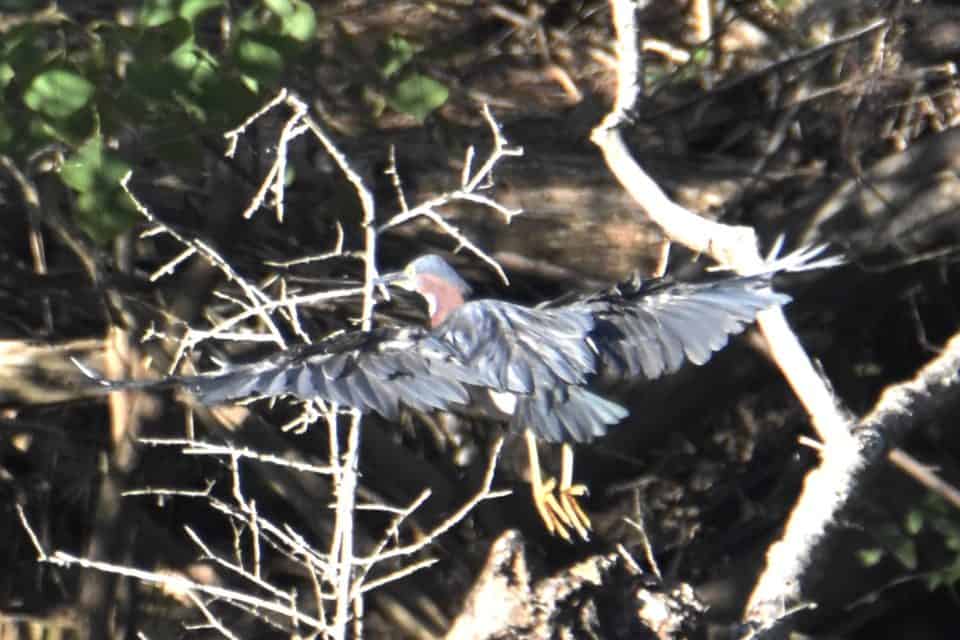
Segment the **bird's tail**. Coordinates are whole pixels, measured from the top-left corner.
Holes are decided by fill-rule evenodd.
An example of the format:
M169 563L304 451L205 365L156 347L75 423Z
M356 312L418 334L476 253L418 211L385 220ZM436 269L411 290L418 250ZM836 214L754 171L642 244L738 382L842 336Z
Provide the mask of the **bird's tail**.
M630 413L622 406L579 386L558 384L550 387L538 388L535 393L519 398L510 426L515 430L531 429L540 439L550 442L588 442L605 434L609 427L622 421Z
M84 364L75 358L70 358L75 366L98 388L106 392L128 390L156 390L174 387L180 387L188 391L204 404L209 405L221 404L259 393L266 393L266 383L274 378L263 375L263 372L251 367L220 371L190 376L167 376L159 379L143 380L113 380L105 378L102 374Z
M104 392L127 390L140 390L166 388L176 384L176 380L165 378L149 380L111 380L104 377L100 373L84 364L78 358L72 357L70 359L83 375L93 383L96 387L102 388Z

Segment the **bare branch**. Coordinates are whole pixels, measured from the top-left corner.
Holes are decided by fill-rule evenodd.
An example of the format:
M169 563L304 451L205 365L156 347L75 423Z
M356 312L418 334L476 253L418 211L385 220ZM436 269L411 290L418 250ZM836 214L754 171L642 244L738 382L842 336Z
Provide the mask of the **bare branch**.
M857 475L871 460L857 447L844 449L831 442L822 453L822 463L807 476L803 490L785 526L782 537L768 549L766 568L756 584L746 607L746 619L763 624L782 618L783 607L802 600L799 582L811 558L813 549L823 537L827 526L850 498ZM905 430L904 422L914 423L940 411L947 399L956 399L960 373L960 334L956 334L939 355L922 368L911 380L886 388L869 413L858 422L857 429L867 433L874 430L881 437L890 437Z
M62 567L77 567L135 579L142 583L157 586L167 593L180 594L202 594L217 598L229 604L243 604L285 616L319 631L325 628L319 620L289 607L270 600L256 597L243 592L211 585L201 584L187 578L182 575L149 571L103 562L85 559L59 550L49 555L43 550L22 511L18 506L21 522L28 535L37 547L39 561Z
M412 544L398 547L372 555L356 558L355 562L361 566L375 563L389 559L413 554L425 548L431 544L440 536L448 531L465 517L482 501L504 495L504 493L491 491L492 482L498 458L505 438L501 437L496 442L493 447L481 487L476 494L459 509L429 532L425 533L420 540Z
M673 202L633 158L618 129L627 122L639 96L639 55L634 3L628 0L612 0L611 5L617 39L618 69L618 89L614 107L593 132L591 138L601 150L608 165L619 181L654 222L659 225L670 240L684 245L696 252L708 254L720 263L741 272L750 273L762 268L763 259L758 250L754 231L747 227L734 227L707 220ZM824 442L837 442L839 447L852 447L849 423L785 320L780 308L763 312L757 320L770 346L771 354L810 416L814 427Z
M500 213L508 225L514 216L519 215L523 211L506 208L492 199L477 192L492 179L492 172L497 163L505 157L523 156L522 148L509 146L488 106L484 105L484 115L494 141L493 149L482 165L475 173L471 173L475 149L471 146L466 150L460 189L434 197L412 208L408 208L395 169L391 175L401 203L401 211L389 219L377 229L378 234L421 217L427 218L459 243L454 251L465 248L488 265L507 286L510 282L499 263L471 241L458 229L445 220L436 209L456 201L466 201L475 203Z
M264 453L247 448L236 448L229 445L221 445L195 440L155 438L142 438L138 441L146 445L159 446L183 446L182 454L187 455L227 456L239 459L245 458L272 465L289 468L296 471L327 475L334 471L329 467L316 465L296 460L291 460L278 455Z
M162 586L198 608L210 627L226 637L234 636L210 607L210 598L218 599L276 626L276 614L286 617L292 627L309 626L312 631L340 640L361 628L364 593L435 564L435 559L416 559L372 580L367 579L377 562L406 558L423 550L465 518L480 501L504 494L490 489L502 439L494 447L482 488L462 507L413 545L398 546L399 528L428 497L427 491L403 510L385 505L357 505L358 465L362 422L360 412L312 401L284 430L307 428L321 416L326 418L330 448L330 465L314 465L263 452L185 439L143 439L146 445L182 447L181 454L226 457L233 477L231 502L225 502L212 495L212 482L202 490L147 488L126 495L204 499L212 510L225 515L233 533L233 549L224 553L205 543L191 527L185 527L186 534L211 564L250 585L257 596L197 583L188 579L81 559L62 553L47 556L36 538L32 538L42 560L125 575ZM506 281L506 275L495 261L440 215L436 208L457 200L480 204L509 220L517 214L482 192L492 184L492 173L499 159L522 154L522 150L509 147L489 109L483 110L494 141L492 151L474 171L474 150L468 148L461 188L410 208L397 175L395 154L391 156L392 177L402 211L378 228L373 194L300 99L283 90L237 128L226 133L229 157L236 152L238 140L255 121L282 104L292 109L280 132L275 160L243 215L248 218L263 205L273 205L281 222L284 216L284 179L289 143L307 131L313 134L356 190L362 213L363 245L358 249L345 249L343 228L339 224L332 250L321 255L266 265L283 269L318 260L345 258L361 260L365 266L363 286L313 293L288 292L285 277L279 273L266 275L259 283L247 281L208 243L186 235L155 217L129 190L129 173L121 184L142 216L152 225L142 236L167 234L184 247L151 274L152 282L175 272L178 267L197 255L208 262L239 287L242 294L213 292L224 304L207 314L208 329L188 327L177 343L172 372L188 350L209 339L224 341L271 341L285 348L276 314L306 343L311 339L300 325L299 307L362 295L361 330L372 329L375 294L377 245L380 232L419 217L427 217L459 244L488 264ZM259 514L256 503L244 495L241 483L241 459L327 476L332 479L334 527L328 553L320 553L288 525L275 523ZM312 582L319 619L299 613L294 596L268 582L260 571L270 553L277 553L302 566ZM357 509L391 510L396 517L371 555L356 557L354 520ZM338 429L339 415L350 415L344 442ZM146 338L171 339L165 333L150 329ZM259 319L268 330L245 329ZM30 530L21 511L24 528Z
M203 256L209 262L223 273L229 281L237 283L247 296L251 304L251 309L264 323L270 330L275 342L281 347L285 347L285 342L279 330L268 313L266 313L263 306L270 301L268 297L254 285L247 281L225 260L211 247L201 240L184 236L155 217L136 197L129 188L129 182L132 172L128 172L120 182L122 188L130 198L138 212L157 228L161 229L186 247Z
M788 597L799 601L799 581L813 545L818 542L849 493L855 473L864 464L859 445L851 433L849 421L825 382L820 376L788 324L781 310L777 308L761 312L758 321L773 358L806 410L823 443L820 466L808 475L803 493L787 523L783 539L769 548L766 571L759 578L745 616L752 621L770 620L777 613L769 610ZM633 158L620 133L620 127L627 122L639 96L639 55L634 3L629 0L610 0L616 37L618 87L614 107L592 134L591 139L600 148L609 167L621 184L671 241L680 243L740 272L756 272L763 264L753 229L745 227L734 227L707 220L673 202Z
M960 489L944 480L934 469L922 463L901 449L895 448L888 453L888 458L893 464L912 477L928 489L938 495L958 509L960 509Z

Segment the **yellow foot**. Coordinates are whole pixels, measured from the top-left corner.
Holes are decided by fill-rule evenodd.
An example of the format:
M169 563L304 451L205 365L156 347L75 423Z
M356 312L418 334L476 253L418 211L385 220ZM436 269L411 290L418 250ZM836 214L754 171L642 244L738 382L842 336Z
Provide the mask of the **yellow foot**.
M533 486L534 502L541 518L550 532L561 537L565 540L571 541L571 529L584 541L589 540L589 533L592 527L590 519L579 504L577 498L589 494L588 488L582 484L559 486L554 478L548 478L543 482L539 492Z
M587 486L580 484L572 485L573 453L568 444L563 444L561 474L559 484L551 477L544 481L541 473L535 439L532 433L529 429L526 433L530 463L530 479L534 504L549 533L562 537L565 541L571 541L570 531L574 530L581 539L588 540L591 523L588 517L577 501L578 497L588 494Z

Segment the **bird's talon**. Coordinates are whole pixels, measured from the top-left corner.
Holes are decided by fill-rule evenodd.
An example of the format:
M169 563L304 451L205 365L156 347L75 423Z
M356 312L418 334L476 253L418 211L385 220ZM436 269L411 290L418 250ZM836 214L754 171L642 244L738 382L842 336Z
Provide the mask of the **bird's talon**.
M535 507L549 533L559 536L571 543L570 529L574 530L581 539L589 540L590 521L575 499L579 496L586 495L588 489L583 485L573 485L572 480L572 450L565 445L560 478L543 478L539 463L536 442L532 432L527 430L525 435L528 448L531 490Z
M533 500L539 514L549 532L562 538L567 541L571 541L570 530L574 530L581 539L589 540L589 532L592 528L591 521L579 504L577 498L588 494L587 486L581 485L573 485L566 487L558 487L556 478L548 478L542 484L539 491L534 486L533 495Z
M589 487L583 484L577 484L571 486L567 489L565 493L572 496L579 497L589 496L590 494Z
M534 486L532 491L534 504L540 517L548 531L552 535L557 535L567 541L571 540L568 528L573 526L564 510L553 493L555 481L549 480L539 487Z
M555 495L552 491L544 494L545 503L551 515L550 517L561 524L567 527L574 527L574 522L570 519L568 510L563 505L563 496L559 494Z
M561 489L559 493L561 504L567 518L570 522L570 526L575 529L580 537L584 540L589 540L589 533L592 529L592 524L589 518L577 501L577 497L588 494L587 488L583 485L574 485L565 489Z

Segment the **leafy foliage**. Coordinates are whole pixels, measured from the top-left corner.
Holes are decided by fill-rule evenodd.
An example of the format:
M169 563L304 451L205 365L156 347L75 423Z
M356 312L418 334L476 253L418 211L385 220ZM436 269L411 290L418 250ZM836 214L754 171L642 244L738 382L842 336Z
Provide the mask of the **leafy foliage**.
M0 34L0 150L20 162L58 144L67 158L58 175L75 196L72 205L76 221L90 237L103 243L130 227L135 217L119 186L119 180L130 168L115 141L136 123L139 149L148 149L161 160L192 161L202 157L199 133L222 131L235 125L279 85L282 75L296 65L308 65L318 26L316 14L309 2L298 0L263 0L231 16L233 28L216 41L218 14L229 9L224 0L147 0L129 20L113 22L97 20L83 25L55 12L28 19Z
M921 550L929 546L930 539L939 539L945 556L936 566L921 575L928 589L932 591L941 587L954 589L960 580L960 519L957 515L956 509L934 494L929 494L923 503L913 506L904 517L902 523L887 522L872 530L872 534L879 544L874 547L860 549L857 554L862 564L868 567L876 565L888 556L893 558L906 570L915 571L921 568Z
M62 119L72 115L88 104L94 92L94 85L81 75L66 69L53 68L35 76L23 95L24 101L29 108L52 119Z
M413 64L416 56L422 49L395 33L389 37L378 50L379 70L382 77L388 81L385 103L396 111L410 115L421 121L447 101L450 93L445 85L416 70Z
M96 241L104 243L131 226L136 218L136 212L130 200L118 183L131 168L115 154L104 150L102 136L90 137L63 165L59 174L64 183L77 193L75 208L76 220L83 230Z
M393 109L413 116L422 121L433 111L445 103L449 95L448 89L441 83L427 76L415 72L407 75L393 85L391 90L387 97L387 102Z

